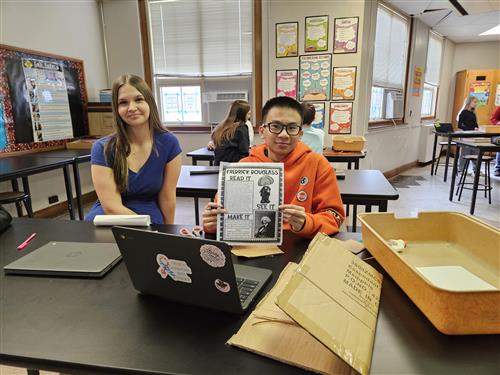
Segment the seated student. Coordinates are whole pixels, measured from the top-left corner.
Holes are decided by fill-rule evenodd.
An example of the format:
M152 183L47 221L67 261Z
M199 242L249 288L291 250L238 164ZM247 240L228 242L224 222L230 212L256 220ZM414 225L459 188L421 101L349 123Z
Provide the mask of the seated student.
M478 130L477 118L475 112L477 100L474 96L470 95L465 100L462 108L459 112L457 119L459 129L466 131ZM465 165L465 156L474 154L474 150L467 146L462 146L460 149L459 165L458 169L460 173ZM473 166L474 173L475 171L475 163L471 163Z
M253 126L250 120L251 116L251 112L250 110L247 114L247 119L245 123L248 128L249 140L249 144L251 148L253 144L254 135L254 131ZM207 148L210 150L214 150L215 148L214 144L212 140L210 140L207 145Z
M303 118L303 109L297 101L288 97L276 97L269 100L263 108L262 115L264 123L259 128L259 132L265 143L251 149L250 156L241 160L241 162L284 162L284 205L280 206L285 221L284 230L291 230L301 236L311 238L319 231L330 235L338 232L341 225L345 218L344 208L340 195L334 170L323 156L311 151L309 147L299 141L302 134L301 125ZM226 212L220 204L211 202L205 208L203 214L203 224L206 232L216 232L217 215Z
M214 165L218 166L222 162L237 162L242 158L248 156L249 149L250 145L248 129L246 122L249 118L250 112L250 107L249 103L243 100L237 100L232 103L227 117L214 129L211 137L214 145L214 152L215 156Z
M312 151L322 154L323 150L324 140L324 134L323 130L314 128L311 125L315 118L316 113L314 105L306 102L302 104L303 110L303 123L302 128L303 134L301 139L303 143L304 143L310 147Z
M165 223L170 224L174 222L176 202L176 187L181 167L181 149L175 136L162 126L157 107L151 90L143 79L134 75L122 75L113 82L112 101L115 124L115 133L100 139L93 145L91 153L91 173L98 200L84 219L91 222L97 214L149 214L153 223Z

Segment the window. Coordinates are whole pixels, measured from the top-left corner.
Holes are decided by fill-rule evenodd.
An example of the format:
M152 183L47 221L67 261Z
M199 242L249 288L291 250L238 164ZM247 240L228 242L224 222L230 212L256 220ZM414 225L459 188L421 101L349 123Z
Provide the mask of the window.
M427 58L424 82L423 97L421 113L421 117L434 117L436 107L440 76L442 49L442 38L430 30L429 35L429 39L427 53Z
M248 87L237 88L232 80L230 87L226 87L229 77L241 77L245 85L252 73L252 0L206 0L202 1L182 0L175 1L149 0L148 6L151 41L153 82L163 120L167 123L185 126L206 124L208 120L208 104L202 100L209 91L220 91L249 90Z
M402 100L406 76L407 60L409 41L409 22L407 18L397 13L383 5L379 4L377 11L373 73L373 81L370 110L370 121L380 121L403 117L403 110L404 100Z

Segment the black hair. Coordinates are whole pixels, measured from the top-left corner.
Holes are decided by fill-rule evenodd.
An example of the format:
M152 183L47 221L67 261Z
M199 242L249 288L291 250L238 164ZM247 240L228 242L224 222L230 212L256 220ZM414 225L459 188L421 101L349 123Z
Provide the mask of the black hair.
M315 118L316 112L314 105L310 103L302 103L303 111L303 124L307 126L311 125Z
M300 116L302 123L303 119L303 115L304 115L302 106L299 102L292 98L284 96L279 97L275 97L268 100L265 104L262 110L262 120L265 121L268 113L273 107L290 108L296 111Z

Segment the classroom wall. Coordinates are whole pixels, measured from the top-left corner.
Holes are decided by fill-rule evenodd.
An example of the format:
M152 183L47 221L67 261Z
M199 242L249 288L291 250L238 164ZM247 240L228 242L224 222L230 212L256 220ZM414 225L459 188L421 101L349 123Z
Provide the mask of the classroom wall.
M0 1L0 43L30 49L72 57L84 60L85 77L89 100L98 100L98 90L106 86L105 62L99 10L97 2L93 0L77 0L53 1L25 0L21 1ZM29 178L34 210L39 210L48 206L48 195L58 195L60 201L66 200L63 175L59 170L30 176ZM82 191L85 193L93 190L90 174L90 167L87 163L80 166L82 185ZM2 182L0 186L0 191L12 190L9 182ZM9 212L15 212L14 205L8 205Z

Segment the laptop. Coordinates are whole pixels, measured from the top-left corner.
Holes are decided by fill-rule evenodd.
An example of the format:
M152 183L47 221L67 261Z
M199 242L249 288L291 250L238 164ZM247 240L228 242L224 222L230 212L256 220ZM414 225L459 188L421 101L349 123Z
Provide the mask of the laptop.
M24 275L59 276L101 278L121 260L121 255L115 243L96 243L64 242L52 241L9 264L3 267L5 274Z
M451 123L441 123L437 122L435 123L434 124L435 130L438 132L448 133L453 132L453 128Z
M272 274L270 270L236 264L232 264L231 248L228 244L213 240L183 236L145 230L115 226L112 230L135 289L144 294L152 295L187 304L195 305L237 314L242 314L251 304Z

